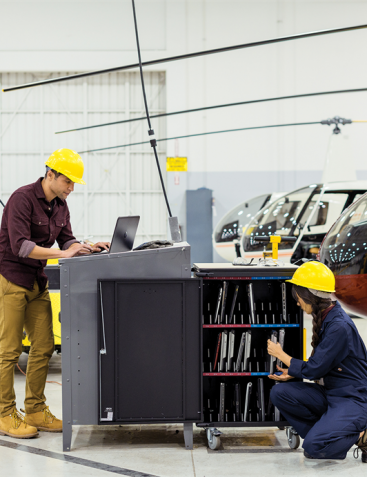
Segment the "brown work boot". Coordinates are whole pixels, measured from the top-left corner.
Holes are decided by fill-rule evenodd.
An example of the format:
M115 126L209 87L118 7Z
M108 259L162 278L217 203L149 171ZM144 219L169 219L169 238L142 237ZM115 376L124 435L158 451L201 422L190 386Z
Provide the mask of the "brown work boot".
M0 435L4 435L16 438L28 438L37 437L38 433L37 428L32 426L28 424L22 415L15 408L11 414L0 419Z
M39 431L54 432L62 432L62 420L56 418L50 411L48 406L39 412L28 414L26 414L26 418L28 423L36 427Z

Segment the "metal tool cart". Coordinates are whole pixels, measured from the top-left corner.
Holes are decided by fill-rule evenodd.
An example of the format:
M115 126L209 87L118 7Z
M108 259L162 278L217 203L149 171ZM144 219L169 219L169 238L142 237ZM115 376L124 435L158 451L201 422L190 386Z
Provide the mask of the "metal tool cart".
M291 278L297 267L293 265L279 266L236 266L229 264L193 264L194 277L203 278L203 311L202 315L203 337L203 404L204 420L195 424L206 429L208 445L211 449L219 449L221 432L216 427L277 427L286 429L289 446L294 450L300 445L300 438L274 407L269 398L271 387L277 383L268 379L269 371L276 371L275 363L267 353L267 339L279 340L287 353L299 359L303 359L303 314L291 295L291 285L284 281Z
M191 277L190 247L186 242L162 249L104 254L60 260L61 316L63 348L63 450L70 450L73 425L109 425L141 423L182 423L184 428L185 448L193 448L193 424L207 429L209 448L219 448L220 434L216 427L277 426L281 428L287 426L268 401L270 389L274 383L266 379L269 364L266 352L266 338L274 331L285 334L285 351L296 357L302 357L302 317L284 281L293 275L296 266L276 267L239 267L219 264L195 265L195 277ZM214 363L219 331L231 342L232 363L224 356L220 356L220 371ZM235 372L233 367L243 332L248 338L251 333L251 354L247 345L247 363L239 361L240 369ZM288 427L290 447L297 448L300 438ZM253 390L245 411L245 397L249 382ZM248 293L252 288L253 306L249 302ZM260 411L256 403L255 394L258 388ZM235 389L238 405L232 403ZM218 304L219 289L224 290ZM215 317L220 312L219 323Z
M201 326L200 319L201 305L200 280L192 280L190 268L190 246L185 242L167 248L119 253L98 254L60 260L61 314L63 353L62 360L63 450L70 451L73 425L117 424L139 422L183 422L187 448L192 448L192 423L201 418ZM189 297L195 297L196 310L192 310L192 301ZM152 304L152 295L158 308L154 310ZM189 350L187 346L193 346L194 354ZM111 383L116 385L111 392Z

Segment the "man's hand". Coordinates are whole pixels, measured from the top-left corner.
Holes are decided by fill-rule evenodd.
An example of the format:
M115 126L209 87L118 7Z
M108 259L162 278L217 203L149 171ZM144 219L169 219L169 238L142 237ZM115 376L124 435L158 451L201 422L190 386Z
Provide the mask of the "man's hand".
M79 256L91 254L92 252L92 248L90 245L79 243L74 243L66 250L62 251L62 258L70 258L75 256Z
M288 374L288 369L285 369L278 366L276 366L278 370L279 371L283 373L279 376L274 374L268 376L269 378L278 381L282 381L284 382L294 378Z
M92 252L100 252L103 250L107 250L107 252L110 248L110 243L108 242L98 242L92 246Z

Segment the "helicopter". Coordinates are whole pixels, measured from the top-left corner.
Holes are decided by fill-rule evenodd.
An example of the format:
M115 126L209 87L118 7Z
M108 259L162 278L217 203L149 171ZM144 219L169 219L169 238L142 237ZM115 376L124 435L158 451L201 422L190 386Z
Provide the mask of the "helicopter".
M336 220L345 209L367 191L367 181L358 181L353 159L350 149L349 141L341 136L340 124L349 124L353 121L336 116L332 119L321 121L321 124L335 125L330 139L321 183L309 185L303 188L287 193L270 194L256 197L237 206L226 214L218 223L213 234L213 246L220 256L226 260L233 261L236 257L241 256L248 258L262 258L263 244L255 241L256 236L260 236L276 234L286 236L292 235L297 237L297 243L282 242L279 248L279 257L282 261L294 263L301 258L315 258L325 235ZM264 200L263 206L254 214L253 212L260 203Z
M323 240L321 247L319 256L320 260L331 269L335 276L336 282L336 298L339 300L346 311L355 315L367 318L367 192L346 209L337 220Z
M213 247L222 258L228 261L233 261L235 257L241 255L240 246L240 239L244 230L246 229L249 223L259 211L266 206L271 204L276 200L284 195L284 193L272 193L257 196L246 201L242 202L225 214L216 226L212 236L213 240Z
M261 258L263 254L264 243L256 241L256 237L271 235L289 236L298 238L295 243L283 241L279 244L279 259L285 262L294 263L303 258L310 259L315 259L319 251L322 241L335 221L344 210L367 191L367 181L344 181L340 182L313 184L297 190L285 195L258 213L248 225L242 237L242 247L245 258Z

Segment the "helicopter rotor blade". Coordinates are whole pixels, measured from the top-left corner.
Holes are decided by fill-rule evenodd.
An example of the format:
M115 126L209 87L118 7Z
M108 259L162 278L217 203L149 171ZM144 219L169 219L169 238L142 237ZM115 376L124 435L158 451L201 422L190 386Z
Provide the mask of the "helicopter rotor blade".
M345 125L346 124L350 124L356 122L367 122L363 120L351 120L343 118L337 116L331 119L314 122L291 123L271 125L259 126L215 131L187 135L161 139L156 139L156 142L162 142L171 140L210 135L233 132L271 128L283 127L298 126L313 125L317 124L326 125L332 125L337 128L339 124ZM99 152L101 151L132 146L147 144L150 144L150 141L142 141L144 142L133 143L96 149L81 151L79 153Z
M150 115L150 118L157 118L203 111L229 107L274 101L289 99L293 99L316 96L337 94L367 91L367 88L360 88L358 89L352 89L331 91L311 93L270 98L223 104L219 105L198 108L154 115ZM55 132L55 134L61 134L71 132L73 132L95 128L128 123L130 122L146 120L146 116L142 117L124 120L88 126Z
M163 142L178 139L182 139L186 138L202 136L241 131L250 130L262 129L269 128L286 127L291 126L302 126L307 125L322 124L318 121L316 122L290 123L286 124L281 124L261 126L241 128L225 130L207 132L174 137L161 139L156 139L156 142ZM93 152L97 152L119 148L139 145L150 144L150 141L144 141L140 142L108 147L90 150L80 151L79 154Z
M225 47L186 54L151 61L143 62L141 66L148 66L175 61L208 55L265 45L306 38L363 29L367 28L367 24L354 26L334 29L321 30L312 32L298 34L266 40ZM137 68L139 67L139 63L136 64L128 65L106 69L82 73L39 81L16 86L3 89L3 92L7 92L48 84L86 77L96 75Z

